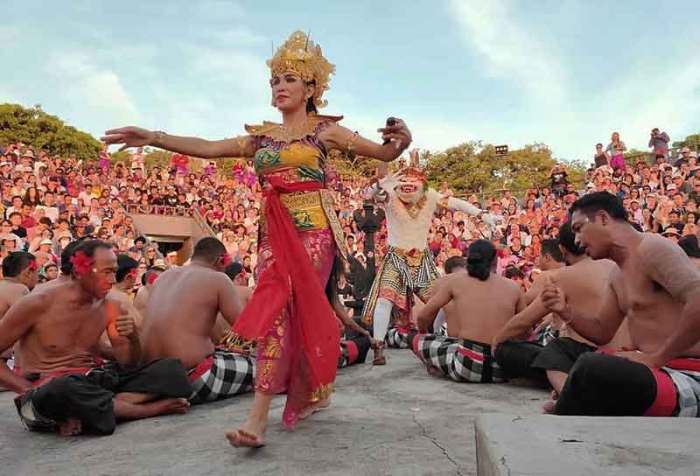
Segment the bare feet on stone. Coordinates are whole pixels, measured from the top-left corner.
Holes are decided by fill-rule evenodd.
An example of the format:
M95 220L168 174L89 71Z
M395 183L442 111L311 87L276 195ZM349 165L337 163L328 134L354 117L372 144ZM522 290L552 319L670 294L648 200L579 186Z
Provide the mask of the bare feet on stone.
M160 410L159 414L185 414L189 411L190 405L189 401L184 398L167 398L153 403L159 406Z
M229 442L234 447L238 447L259 448L265 445L264 436L266 430L266 426L264 423L247 420L241 428L230 432L226 432L225 435Z
M81 434L82 428L81 421L77 419L70 419L60 424L58 429L60 436L75 436Z
M559 397L559 393L554 390L553 389L550 395L550 400L549 400L544 403L542 408L544 413L549 414L554 414L556 406L557 401Z

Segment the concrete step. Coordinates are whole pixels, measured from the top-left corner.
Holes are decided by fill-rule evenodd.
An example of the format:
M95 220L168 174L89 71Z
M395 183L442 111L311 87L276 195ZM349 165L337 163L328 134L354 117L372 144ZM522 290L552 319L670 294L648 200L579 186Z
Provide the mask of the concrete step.
M664 418L565 417L545 415L520 417L515 415L490 414L478 417L475 423L478 476L563 476L603 475L610 476L628 475L633 476L687 476L700 475L700 422L696 419Z

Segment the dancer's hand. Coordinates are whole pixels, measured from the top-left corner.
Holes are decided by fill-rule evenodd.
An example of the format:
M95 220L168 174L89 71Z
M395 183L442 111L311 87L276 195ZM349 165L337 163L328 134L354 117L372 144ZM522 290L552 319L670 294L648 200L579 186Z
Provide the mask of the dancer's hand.
M391 173L379 181L379 186L385 190L389 190L393 191L400 183L404 177L403 173L396 172L398 173Z
M403 120L396 118L393 126L386 125L377 131L382 133L382 140L392 140L397 148L404 150L409 147L412 141L412 136L410 131Z
M130 147L141 147L151 144L155 138L155 132L140 128L131 126L127 127L112 129L105 132L105 136L101 137L101 139L106 145L117 144L125 144L118 150L121 151Z

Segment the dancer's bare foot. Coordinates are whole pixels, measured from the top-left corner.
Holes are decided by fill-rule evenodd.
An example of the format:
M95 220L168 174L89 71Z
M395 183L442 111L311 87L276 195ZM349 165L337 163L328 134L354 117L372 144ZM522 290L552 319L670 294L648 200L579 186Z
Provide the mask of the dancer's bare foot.
M329 407L331 403L330 397L320 401L308 407L303 411L299 414L299 419L302 420L308 417L317 412L325 409Z
M60 424L58 429L60 436L74 436L78 435L82 432L82 428L81 421L77 419L69 419L65 422Z
M383 343L381 343L377 345L377 346L374 350L373 366L374 365L386 365L386 358L383 353L384 347Z
M170 398L161 400L151 403L155 406L160 410L158 414L166 415L167 414L185 414L189 411L190 405L189 401L184 398Z
M246 421L242 427L236 430L230 432L226 432L225 435L228 440L233 447L240 447L259 448L265 446L264 436L266 429L265 425L256 422Z

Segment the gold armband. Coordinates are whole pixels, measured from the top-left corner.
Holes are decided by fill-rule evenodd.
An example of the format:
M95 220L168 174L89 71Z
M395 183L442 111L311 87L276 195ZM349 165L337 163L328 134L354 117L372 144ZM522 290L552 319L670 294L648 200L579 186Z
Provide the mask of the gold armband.
M355 143L359 137L359 135L357 131L355 131L347 141L346 144L346 150L349 152L353 152L354 150Z
M163 131L155 131L154 138L154 139L151 145L158 147L163 148L164 144L164 138L167 134Z

